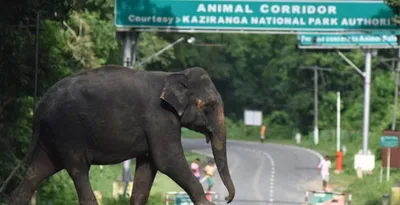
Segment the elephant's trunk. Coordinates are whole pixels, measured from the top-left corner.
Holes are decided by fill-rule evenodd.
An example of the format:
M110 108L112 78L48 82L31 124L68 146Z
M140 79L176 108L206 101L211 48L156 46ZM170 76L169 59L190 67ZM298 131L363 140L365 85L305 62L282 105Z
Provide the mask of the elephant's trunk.
M218 114L218 127L213 134L211 141L212 149L216 165L220 176L223 182L229 193L229 196L225 197L229 204L234 198L235 194L235 188L232 180L230 174L227 161L226 144L226 131L224 119L223 110L224 109L220 108Z

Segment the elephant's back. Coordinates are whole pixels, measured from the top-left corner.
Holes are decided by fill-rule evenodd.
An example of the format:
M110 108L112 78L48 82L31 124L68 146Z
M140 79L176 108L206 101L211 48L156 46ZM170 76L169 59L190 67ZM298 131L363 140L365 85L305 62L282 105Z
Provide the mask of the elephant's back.
M85 112L85 108L89 108L94 112L101 112L115 104L125 104L132 103L137 104L143 101L134 92L138 92L140 85L144 82L137 82L142 78L137 76L146 75L145 71L140 71L132 70L128 68L116 65L110 65L90 70L86 70L65 78L59 81L49 88L42 98L36 111L35 119L39 120L43 118L51 118L51 115L59 114L61 111L66 112L70 111ZM118 105L122 107L126 105Z
M136 86L141 83L140 76L146 73L142 71L134 71L121 67L112 67L108 66L99 68L95 70L81 72L61 80L51 87L44 96L35 114L35 121L45 121L51 133L49 134L44 133L43 139L50 138L55 147L59 149L67 149L70 147L82 146L91 153L95 160L107 160L102 163L106 163L118 161L121 153L136 154L132 150L143 152L147 145L142 143L144 135L142 128L143 119L139 117L142 113L137 110L144 106L143 99L134 93L140 89ZM118 153L117 156L110 154L102 156L102 153ZM139 150L138 146L143 147Z

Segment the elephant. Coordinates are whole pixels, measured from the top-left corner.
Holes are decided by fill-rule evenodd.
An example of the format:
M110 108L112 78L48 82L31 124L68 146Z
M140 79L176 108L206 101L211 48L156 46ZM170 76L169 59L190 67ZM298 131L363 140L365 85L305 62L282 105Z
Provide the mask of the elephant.
M72 179L81 205L98 205L89 180L89 172L91 165L106 165L120 163L128 159L136 158L134 185L130 200L130 205L145 205L157 171L165 174L178 184L189 196L195 205L214 205L207 200L202 186L191 171L185 158L181 140L181 131L182 127L204 134L207 143L211 143L211 147L217 169L224 184L228 191L228 196L224 198L229 204L235 197L235 187L231 178L227 162L226 131L223 101L207 71L201 67L192 67L174 72L136 70L118 65L104 65L97 68L79 72L59 81L46 91L35 110L32 127L32 137L29 149L24 159L13 171L9 178L22 163L28 164L28 169L23 180L12 193L8 203L12 205L27 205L38 186L43 180L64 169Z

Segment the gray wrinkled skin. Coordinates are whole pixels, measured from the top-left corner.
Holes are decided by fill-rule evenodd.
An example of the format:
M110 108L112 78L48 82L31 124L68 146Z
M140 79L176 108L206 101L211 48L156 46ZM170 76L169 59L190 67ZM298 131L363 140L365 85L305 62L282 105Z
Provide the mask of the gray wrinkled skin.
M235 193L235 188L228 170L226 151L226 134L222 100L206 71L198 67L186 69L176 73L138 71L115 65L111 65L82 72L61 80L48 90L39 104L33 121L33 133L30 151L27 153L29 169L20 185L13 192L8 204L15 205L27 205L40 182L65 168L74 182L81 205L97 205L89 180L88 174L91 165L103 165L119 163L132 158L137 158L133 189L130 205L144 205L148 199L150 190L157 171L166 174L185 190L196 205L207 205L214 204L206 200L203 188L193 175L185 159L180 139L182 126L205 134L207 141L211 141L212 148L219 173L230 195L225 198L229 202L233 200Z

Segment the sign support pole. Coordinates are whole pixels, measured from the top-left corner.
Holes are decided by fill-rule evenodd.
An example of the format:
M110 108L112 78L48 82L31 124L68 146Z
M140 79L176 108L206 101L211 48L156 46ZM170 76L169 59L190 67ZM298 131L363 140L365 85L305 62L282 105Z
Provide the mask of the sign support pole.
M364 109L363 130L363 154L366 155L368 154L368 144L369 124L370 104L370 92L371 72L371 65L372 51L371 49L367 49L366 51L365 49L365 66L364 87Z
M385 135L380 137L380 144L382 148L387 148L387 157L386 162L387 168L386 177L386 181L389 181L390 179L390 173L391 155L391 149L394 148L398 147L399 142L398 136L389 136ZM380 178L380 182L381 182L382 174L381 172L381 174ZM381 171L382 172L383 172L382 169L382 164L381 166Z
M124 36L123 35L124 45L123 62L123 66L128 67L132 69L131 64L132 63L133 63L131 59L132 57L132 31L126 31L128 32L123 32ZM130 176L129 178L128 172L130 175L131 159L127 159L129 160L125 160L122 164L123 164L122 181L124 182L123 197L124 199L126 196L127 188L129 184Z
M368 156L368 144L369 126L370 104L370 95L371 73L371 64L372 56L374 56L377 54L377 50L367 49L365 51L364 49L365 61L365 72L363 72L359 69L345 56L338 50L337 51L340 56L360 74L364 79L364 107L363 128L363 140L362 155L366 156L367 154Z
M124 45L123 62L123 66L128 67L132 66L131 65L131 59L132 53L131 55L132 49L132 35L131 31L127 31L129 32L124 32Z
M139 44L139 40L140 32L134 32L135 38L133 49L132 56L132 67L133 69L136 63L137 49Z

